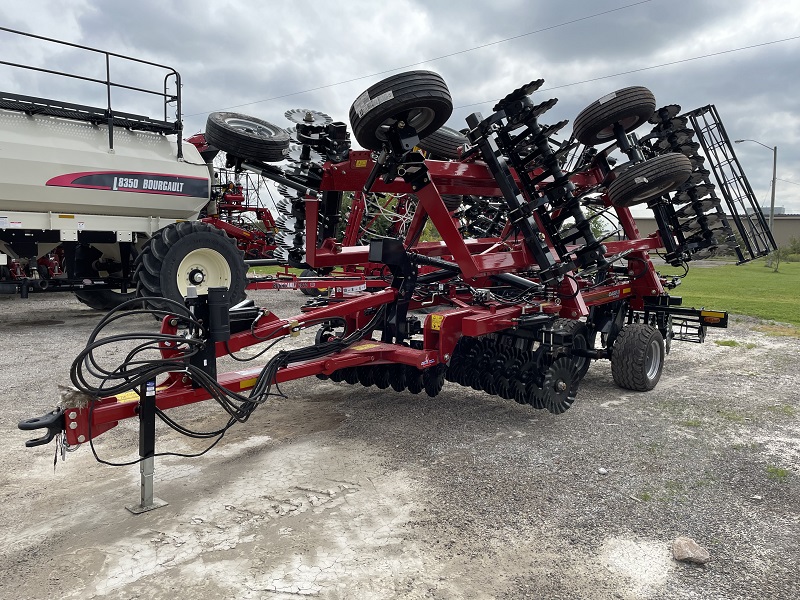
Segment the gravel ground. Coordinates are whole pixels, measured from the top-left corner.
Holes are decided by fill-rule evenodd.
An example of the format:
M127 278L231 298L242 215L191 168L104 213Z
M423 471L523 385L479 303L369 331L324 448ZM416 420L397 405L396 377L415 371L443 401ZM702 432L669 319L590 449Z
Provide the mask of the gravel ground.
M304 595L321 598L790 599L800 597L800 409L797 359L800 342L794 329L734 317L729 330L712 330L705 345L675 343L657 389L645 394L616 389L607 363L593 364L570 411L557 417L448 383L436 399L308 378L282 386L288 398L269 402L202 458L163 458L156 461L156 494L169 505L135 517L123 508L138 501L139 468L99 465L84 446L53 467L53 446L26 450L17 421L51 410L58 398L58 384L68 384L69 368L99 316L69 296L49 295L23 300L0 297L0 361L4 371L2 433L8 444L0 463L0 598L293 598ZM136 457L137 427L132 419L96 439L100 457L120 461ZM671 540L688 535L710 551L712 562L702 567L672 560ZM222 419L217 405L203 403L169 413L191 427L210 427ZM294 315L304 299L295 292L262 292L254 296L281 316ZM205 446L160 426L156 450L195 452ZM143 317L132 329L151 329L154 322Z

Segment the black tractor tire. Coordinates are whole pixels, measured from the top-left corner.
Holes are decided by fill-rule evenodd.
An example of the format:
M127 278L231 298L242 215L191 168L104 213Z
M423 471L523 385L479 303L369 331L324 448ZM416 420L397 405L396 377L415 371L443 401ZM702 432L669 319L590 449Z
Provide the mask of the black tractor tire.
M619 122L626 133L631 132L647 121L653 114L656 108L656 102L653 94L649 89L639 86L633 86L618 90L607 95L591 104L578 114L574 121L573 134L582 143L587 146L591 146L609 143L615 140L614 125Z
M443 126L426 137L420 140L418 147L426 152L429 158L436 160L457 160L459 157L459 149L468 144L468 138L459 131Z
M288 133L284 129L263 120L238 113L224 112L214 112L207 117L205 136L207 143L230 154L243 159L249 159L267 162L279 162L286 158L289 151L290 140Z
M613 345L611 358L612 376L615 383L622 388L637 391L648 391L653 389L658 382L663 370L665 355L664 340L657 328L646 324L634 323L623 327Z
M102 256L100 252L89 246L79 244L73 251L65 250L65 269L69 279L91 279L96 280L100 277L98 271L93 267L93 263ZM109 311L134 298L136 293L132 291L124 293L111 289L101 289L90 291L77 291L73 293L80 302L93 309L103 311Z
M321 295L323 291L318 288L300 288L301 293L307 296L312 297L317 297ZM314 271L310 269L306 269L300 273L300 278L317 278L318 274Z
M593 348L593 337L591 340L589 330L585 323L577 320L559 318L554 322L553 329L572 335L573 342L572 347L579 349L586 350ZM586 375L591 365L591 359L587 357L574 356L567 353L576 366L578 378L581 379Z
M227 287L230 306L235 305L246 298L246 277L247 267L235 241L223 231L203 222L182 222L170 225L159 231L145 243L135 263L136 296L142 297L166 298L183 304L188 286L195 285L198 295L206 295L209 287ZM169 303L149 300L150 307L169 311Z
M379 151L387 140L387 132L390 126L401 121L414 128L419 138L423 139L442 127L452 113L453 107L450 92L444 80L436 73L421 70L397 74L387 78L371 86L355 100L349 111L349 117L354 136L363 149Z
M628 167L623 167L609 186L607 192L612 204L618 207L630 207L660 196L665 193L676 190L680 186L688 179L692 171L691 160L679 153L667 153Z
M109 289L75 292L73 293L79 301L93 309L103 311L109 311L134 298L135 292L124 293Z

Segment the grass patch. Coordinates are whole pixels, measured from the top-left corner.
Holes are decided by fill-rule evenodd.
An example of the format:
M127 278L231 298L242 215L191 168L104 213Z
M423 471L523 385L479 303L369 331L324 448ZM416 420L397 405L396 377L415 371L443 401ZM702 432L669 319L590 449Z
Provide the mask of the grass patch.
M735 423L744 423L746 419L744 415L736 412L723 410L717 411L720 416L726 419Z
M264 266L252 267L248 270L250 274L261 276L269 275L284 274L286 273L298 275L302 272L300 269L286 268L284 266Z
M797 410L793 407L789 405L771 405L766 407L766 410L781 415L785 416L792 417L796 416Z
M686 488L682 482L676 481L666 481L664 485L667 497L669 498L673 498L684 493Z
M732 347L742 347L746 349L752 349L757 347L757 344L749 342L742 344L734 340L715 340L714 343L719 346Z
M759 443L755 442L738 442L731 445L731 448L738 451L759 451L761 447Z
M645 451L649 454L653 456L659 456L659 457L663 454L664 450L664 445L660 443L656 442L651 442L644 447Z
M771 324L766 324L754 327L755 330L764 333L769 336L778 337L789 337L800 338L800 328Z
M766 469L768 476L772 479L783 482L787 479L789 475L789 471L783 468L774 466L769 464Z
M647 491L644 491L634 496L643 502L647 502L651 501L655 498L654 497L651 493Z
M800 326L800 304L797 300L800 295L800 263L781 263L778 273L764 266L764 258L742 265L725 265L692 269L679 288L675 289L675 295L682 296L684 306L702 307L723 310L734 313ZM658 268L663 275L680 275L682 270L666 266Z
M682 425L686 427L699 427L702 425L702 421L699 419L690 419L682 422L681 425Z

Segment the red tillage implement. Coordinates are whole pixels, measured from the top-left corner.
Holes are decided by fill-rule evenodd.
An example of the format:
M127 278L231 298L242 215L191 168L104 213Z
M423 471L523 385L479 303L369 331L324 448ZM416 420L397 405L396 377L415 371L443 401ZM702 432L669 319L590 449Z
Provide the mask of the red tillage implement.
M306 158L280 168L261 158L281 155L269 126L260 131L235 125L255 119L229 113L214 114L205 137L228 154L229 165L277 181L284 188L276 242L284 261L319 273L365 265L382 274L382 291L353 290L332 281L331 294L310 300L299 315L283 319L247 301L229 309L225 288L216 288L156 312L164 319L159 334L136 334L141 341L119 365L102 369L98 351L115 338L100 339L99 333L124 313L109 312L72 368L72 380L79 392L50 415L21 423L23 429L47 428L46 436L28 443L37 446L64 432L68 446L85 443L128 417L142 418L142 459L152 459L154 414L181 432L213 438L236 422L246 420L280 382L314 375L340 382L437 395L447 380L555 413L566 411L574 402L580 381L594 359L610 359L614 381L623 388L646 392L657 384L672 340L702 342L707 327L726 327L726 312L680 307L680 299L666 293L680 281L658 275L649 254L664 247L666 261L677 266L726 246L742 262L768 253L774 245L764 222L740 209L743 200L721 186L724 200L717 197L699 149L702 144L713 170L739 168L713 106L680 116L675 105L657 109L652 93L642 87L624 88L599 100L578 114L571 139L558 143L553 137L567 122L545 125L539 119L556 101L534 102L530 96L543 82L535 81L502 98L489 117L470 114L464 134L442 127L452 112L449 90L438 74L415 70L376 83L357 99L350 111L351 130L364 151L352 150L344 123L298 123L296 136ZM343 202L351 195L403 206L403 224L361 246L338 228ZM318 328L314 345L275 353L263 366L217 375L216 359L312 327ZM212 398L230 415L227 426L217 432L190 432L165 415L167 409ZM655 213L660 231L642 239L628 207L644 205ZM430 221L442 241L420 241ZM632 132L648 121L655 127L641 138ZM595 225L600 217L614 223L612 230ZM612 151L627 160L613 169Z

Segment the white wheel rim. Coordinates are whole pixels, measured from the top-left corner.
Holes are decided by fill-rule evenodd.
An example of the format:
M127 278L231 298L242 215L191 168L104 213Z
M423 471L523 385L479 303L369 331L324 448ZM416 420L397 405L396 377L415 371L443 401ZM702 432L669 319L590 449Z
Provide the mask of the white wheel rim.
M186 297L189 286L195 286L199 295L207 295L209 287L224 287L229 289L231 284L231 273L229 265L223 255L215 250L207 248L201 248L190 252L186 255L179 265L177 273L177 285L182 296Z
M661 359L661 345L658 339L652 339L648 346L646 353L646 376L648 380L654 379L660 369Z

